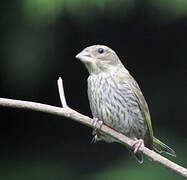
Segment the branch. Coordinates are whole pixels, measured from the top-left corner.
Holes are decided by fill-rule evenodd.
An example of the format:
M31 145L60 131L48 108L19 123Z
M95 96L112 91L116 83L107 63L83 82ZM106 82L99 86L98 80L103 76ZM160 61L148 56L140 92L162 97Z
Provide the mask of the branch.
M66 100L64 94L63 84L61 78L59 78L58 83L60 98L62 105L63 108L39 103L26 101L9 99L5 98L0 98L0 106L15 108L25 109L42 112L59 116L67 117L80 123L86 125L90 127L93 127L93 119L92 119L87 116L83 115L67 106ZM145 147L143 151L143 154L147 156L153 160L174 171L182 176L187 177L187 169L169 160L157 153ZM99 128L103 132L115 138L119 141L124 145L127 146L132 147L134 143L134 141L122 134L110 128L103 124L101 128L98 122L95 127Z
M66 102L64 90L63 86L63 82L61 77L59 77L58 81L57 81L59 93L60 98L63 109L65 107L67 107L67 103Z

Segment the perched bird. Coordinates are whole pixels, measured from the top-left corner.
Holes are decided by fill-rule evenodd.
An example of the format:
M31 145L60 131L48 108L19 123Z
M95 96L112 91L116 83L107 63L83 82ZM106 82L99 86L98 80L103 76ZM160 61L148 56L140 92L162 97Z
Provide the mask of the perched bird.
M134 153L137 160L141 163L143 162L143 156L141 151L138 150L143 150L144 145L150 149L153 149L159 152L165 152L173 156L176 156L175 152L170 148L159 140L153 136L153 132L149 110L147 104L143 95L136 81L135 80L121 62L117 55L113 50L106 46L102 45L94 45L86 48L76 56L79 60L83 62L87 69L89 73L88 81L88 95L90 106L94 119L101 121L106 125L123 134L134 140L135 140L134 149ZM113 142L117 140L105 134L98 131L93 131L97 133L95 136L96 140L104 140L107 142Z

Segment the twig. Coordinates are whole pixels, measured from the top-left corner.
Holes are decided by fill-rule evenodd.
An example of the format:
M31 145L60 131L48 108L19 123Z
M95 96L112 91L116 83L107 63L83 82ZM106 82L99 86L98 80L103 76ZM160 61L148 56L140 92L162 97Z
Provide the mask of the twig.
M57 81L59 94L61 102L63 108L66 107L67 107L67 103L66 102L64 90L63 86L63 82L61 77L59 77L59 79Z
M43 112L60 116L66 117L74 120L80 123L88 126L93 127L93 119L92 119L87 116L83 115L67 106L64 94L63 85L61 80L58 80L58 85L60 96L61 101L63 108L39 103L26 101L16 100L4 98L0 98L0 106L25 109L36 111ZM143 153L150 158L168 168L179 174L184 177L187 177L187 169L169 160L157 153L145 147ZM131 147L134 143L134 141L122 134L110 128L103 124L100 130L113 137L117 139L123 144ZM99 124L95 125L99 128Z

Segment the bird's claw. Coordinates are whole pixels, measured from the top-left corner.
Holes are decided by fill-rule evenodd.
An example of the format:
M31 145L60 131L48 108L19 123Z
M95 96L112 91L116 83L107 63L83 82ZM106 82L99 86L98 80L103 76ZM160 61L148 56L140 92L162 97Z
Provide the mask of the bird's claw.
M102 125L103 125L103 121L98 119L99 118L94 117L93 120L93 124L92 122L94 129L94 130L101 129ZM99 128L97 128L97 124L99 124Z
M139 151L143 151L144 149L144 143L143 139L138 139L140 140L136 140L133 146L134 148L134 154L136 154L138 150Z
M96 143L97 142L98 136L96 133L91 141L91 143Z
M93 129L92 133L94 136L94 137L91 142L94 143L96 142L99 137L99 134L98 129L102 129L101 128L103 124L103 121L99 120L97 119L99 118L94 117L93 120L92 126L93 124ZM99 128L97 128L97 124L99 124Z

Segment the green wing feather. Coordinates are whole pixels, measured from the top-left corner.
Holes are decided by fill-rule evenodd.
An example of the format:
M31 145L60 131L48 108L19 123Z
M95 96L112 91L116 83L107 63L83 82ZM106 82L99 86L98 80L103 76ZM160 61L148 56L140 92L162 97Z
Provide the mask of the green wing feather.
M168 154L176 157L176 154L174 150L173 150L165 144L158 139L153 136L153 130L152 128L150 114L147 105L139 87L135 80L131 77L132 78L131 80L134 84L132 85L128 84L129 87L134 95L137 102L139 106L141 111L145 117L146 122L148 127L151 138L152 140L153 138L153 147L158 153L164 152Z
M172 156L176 157L176 155L175 151L162 142L158 139L154 137L153 136L153 140L154 148L155 150L160 153L164 152Z
M133 81L133 85L130 85L128 82L127 84L131 90L133 94L140 109L142 113L145 118L146 122L151 138L153 138L153 131L152 127L150 114L148 108L147 104L142 93L141 92L141 91L138 85L134 79L131 77L132 78L131 81L132 83Z
M146 139L147 137L147 143L148 147L152 149L153 143L153 131L152 127L151 122L149 111L145 100L143 94L142 94L140 89L138 85L135 80L131 77L130 82L126 81L126 82L130 89L133 94L142 114L145 118L148 129L148 133ZM135 154L135 156L138 161L138 162L143 163L143 157L142 152L139 152ZM132 85L129 83L133 83Z

